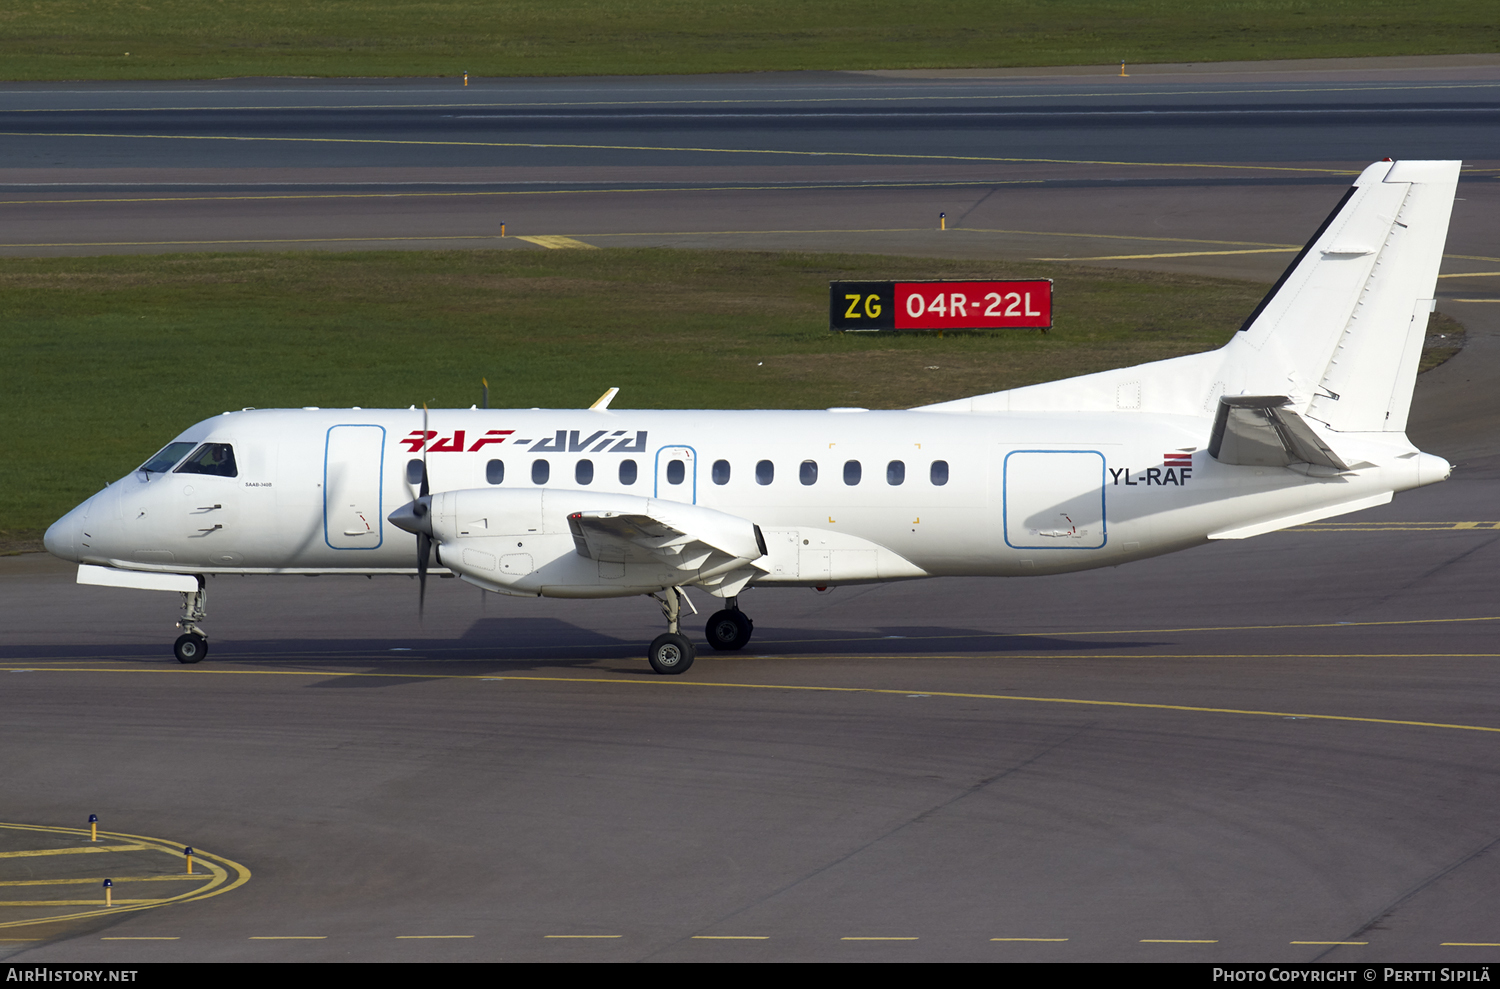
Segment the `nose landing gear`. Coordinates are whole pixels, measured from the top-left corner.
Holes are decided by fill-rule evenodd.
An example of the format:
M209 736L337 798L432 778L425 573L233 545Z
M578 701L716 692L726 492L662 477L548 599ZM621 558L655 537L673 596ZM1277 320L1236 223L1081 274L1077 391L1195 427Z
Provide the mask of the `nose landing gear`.
M179 636L174 645L174 653L181 664L194 664L199 662L207 655L207 639L200 633L194 632Z
M181 664L194 664L200 662L206 657L208 650L207 638L195 624L206 619L206 583L203 576L197 575L198 589L194 592L183 592L183 614L176 624L185 633L177 638L173 648L174 654Z

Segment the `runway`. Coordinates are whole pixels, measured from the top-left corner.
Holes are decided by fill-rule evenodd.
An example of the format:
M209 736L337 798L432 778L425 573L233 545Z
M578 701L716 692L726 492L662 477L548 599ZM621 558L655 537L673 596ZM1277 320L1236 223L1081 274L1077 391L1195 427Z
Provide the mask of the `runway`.
M1466 350L1419 381L1412 438L1458 464L1451 480L1350 518L1100 571L1025 581L947 579L876 587L748 592L757 637L741 655L703 655L682 679L650 675L642 650L661 624L651 602L499 599L456 581L433 581L423 623L409 579L216 578L209 589L210 659L189 669L170 659L176 596L76 586L68 566L36 555L0 559L0 739L7 754L0 823L86 830L89 813L136 850L76 855L86 835L0 828L0 883L0 942L9 960L848 960L1493 961L1500 957L1497 582L1500 553L1496 308L1497 272L1494 114L1500 67L1422 64L1419 68L1147 75L1124 91L1097 79L856 75L487 83L473 99L508 115L503 122L442 123L433 84L8 87L0 91L0 131L0 164L7 254L447 245L547 249L492 229L614 244L871 251L1013 259L1061 257L1271 280L1336 201L1349 169L1406 148L1468 160L1443 273L1439 306L1469 326ZM181 844L222 860L216 895L113 912L32 902L77 900L119 855L137 889L179 889L167 850ZM673 110L672 120L597 109L604 97ZM733 141L758 153L643 152L638 147L719 147ZM1072 110L995 123L1049 101ZM773 101L817 101L817 119ZM484 148L433 144L461 133ZM557 147L631 142L637 150Z

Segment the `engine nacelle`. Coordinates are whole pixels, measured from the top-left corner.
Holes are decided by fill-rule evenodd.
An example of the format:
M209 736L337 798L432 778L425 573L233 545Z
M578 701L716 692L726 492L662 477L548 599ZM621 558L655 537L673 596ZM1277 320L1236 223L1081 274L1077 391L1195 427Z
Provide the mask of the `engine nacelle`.
M650 593L671 586L704 582L712 594L732 593L754 575L750 564L764 556L764 548L752 522L705 507L637 496L592 493L568 489L530 489L467 489L431 495L426 523L434 540L440 564L473 584L501 593L563 597L606 597ZM646 521L645 529L629 520ZM724 579L734 573L742 579Z

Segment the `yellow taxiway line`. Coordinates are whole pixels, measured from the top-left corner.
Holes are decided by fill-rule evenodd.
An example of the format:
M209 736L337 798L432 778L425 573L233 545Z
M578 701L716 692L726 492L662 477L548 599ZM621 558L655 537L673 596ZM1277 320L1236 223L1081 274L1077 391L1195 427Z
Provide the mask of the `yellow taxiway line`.
M141 844L126 844L124 845L98 846L13 851L7 852L0 852L0 858L14 858L97 853L142 850L152 846Z
M835 686L700 681L671 678L629 679L618 677L558 677L517 675L485 676L450 674L251 670L188 670L157 668L110 669L96 668L51 668L35 672L74 672L129 673L200 676L273 676L339 678L347 677L436 680L503 681L572 684L601 684L649 687L814 692L818 693L932 697L1122 709L1167 711L1394 726L1491 733L1500 733L1500 727L1414 720L1290 711L1279 711L1093 699L981 693L974 692ZM867 658L891 658L877 655Z
M1234 250L1185 252L1106 256L1072 257L1038 257L1030 260L1036 261L1063 262L1117 260L1154 259L1207 256L1218 256L1281 253L1291 253L1301 249L1293 247L1281 248L1242 249Z
M1101 165L1117 167L1204 169L1353 175L1358 172L1347 169L1321 168L1246 164L1174 162L1133 162L1129 161L888 152L822 151L783 149L557 143L544 143L525 141L485 141L226 135L129 134L91 132L0 132L2 137L23 137L267 143L445 147L512 148L554 150L601 150L685 154L746 155L804 158L809 157L917 161L963 161L1018 164Z
M815 183L806 182L765 185L672 186L482 190L301 193L128 197L0 200L0 205L57 205L130 203L247 201L442 198L584 195L634 193L786 191L904 188L992 187L1043 184L1043 179L1021 180L906 181ZM1112 239L1179 240L1175 238L1116 237ZM645 235L689 235L703 232L644 234ZM909 228L930 233L931 227ZM759 231L723 231L722 233L743 233ZM1060 236L1109 236L1056 234ZM811 231L816 232L852 232L848 231ZM617 236L640 236L626 233ZM508 184L499 180L491 184ZM972 231L980 228L961 228Z
M247 868L224 857L199 850L194 853L196 862L207 870L206 884L173 896L147 900L117 900L108 908L97 900L36 901L6 901L5 906L91 906L95 909L32 919L0 922L0 929L62 922L141 910L204 899L230 891L248 882L251 874ZM7 857L22 857L39 854L65 854L75 852L135 850L156 850L180 859L183 844L145 836L100 831L99 837L133 842L134 844L2 853ZM0 829L82 838L91 835L88 829L0 823ZM194 879L199 877L184 875L164 878Z

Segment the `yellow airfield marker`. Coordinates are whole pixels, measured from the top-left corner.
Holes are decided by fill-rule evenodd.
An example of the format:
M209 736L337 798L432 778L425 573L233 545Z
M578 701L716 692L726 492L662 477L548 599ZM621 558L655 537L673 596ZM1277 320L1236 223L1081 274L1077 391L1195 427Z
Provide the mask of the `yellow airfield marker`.
M107 878L102 883L105 893L105 907L112 906L112 891L113 881Z
M559 235L538 235L534 236L523 236L516 238L549 249L584 249L597 250L595 246L570 237Z

